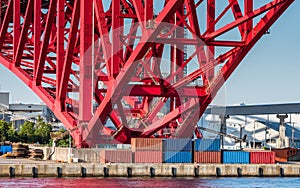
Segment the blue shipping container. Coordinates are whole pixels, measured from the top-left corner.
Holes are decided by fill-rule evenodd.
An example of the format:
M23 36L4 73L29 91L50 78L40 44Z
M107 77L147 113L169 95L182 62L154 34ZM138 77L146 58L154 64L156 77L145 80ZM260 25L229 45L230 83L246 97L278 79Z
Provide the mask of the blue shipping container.
M163 142L163 151L191 151L192 149L192 140L188 138L189 139L180 138L182 139L165 139Z
M8 152L12 152L12 146L8 145L4 145L2 146L1 146L0 150L2 154L6 154Z
M184 151L177 152L173 151L167 151L163 153L163 162L166 163L191 163L192 161L192 152Z
M195 151L219 151L220 149L220 139L199 139L195 140L195 142L194 147Z
M250 154L249 152L239 151L223 151L222 154L222 162L225 164L249 164L250 162Z

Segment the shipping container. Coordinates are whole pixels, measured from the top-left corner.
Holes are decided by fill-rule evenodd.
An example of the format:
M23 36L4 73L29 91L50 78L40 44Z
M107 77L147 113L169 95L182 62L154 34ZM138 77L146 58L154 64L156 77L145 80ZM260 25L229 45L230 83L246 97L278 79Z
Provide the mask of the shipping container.
M253 164L274 164L275 162L275 152L262 151L258 151L256 152L252 151L251 153L250 151L250 163Z
M166 151L164 152L163 153L163 162L166 163L191 163L192 161L192 153L188 151L178 151L180 152L172 151Z
M249 152L241 151L223 151L222 154L222 163L227 164L249 164L250 162L250 154Z
M194 143L194 147L195 151L220 151L220 139L196 139Z
M181 138L179 139L165 139L163 142L163 151L191 151L192 149L192 140L188 138L189 139Z
M161 163L163 162L162 157L163 159L163 155L162 151L136 151L134 154L134 162L137 163Z
M0 152L3 154L5 154L9 152L11 153L12 151L12 146L10 145L4 145L0 147Z
M162 151L162 139L160 138L132 138L131 141L131 148L133 152L138 151Z
M219 151L201 151L199 152L194 152L194 162L199 163L221 163L221 152Z
M129 150L104 150L100 151L100 162L103 163L110 163L108 162L117 163L132 163L133 159L132 158L132 152Z

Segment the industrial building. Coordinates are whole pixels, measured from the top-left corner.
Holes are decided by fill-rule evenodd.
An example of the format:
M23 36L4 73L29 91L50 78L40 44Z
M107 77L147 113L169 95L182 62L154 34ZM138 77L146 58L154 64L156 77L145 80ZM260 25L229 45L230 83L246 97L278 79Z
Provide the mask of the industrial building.
M43 104L32 104L14 103L10 103L10 101L9 92L0 92L0 119L8 122L12 122L12 125L16 128L14 129L19 130L20 126L21 125L26 121L31 121L35 122L36 118L40 115L46 122L51 123L53 131L57 131L63 128L64 128L60 121L58 120L47 106Z
M222 140L224 138L224 144L222 144L224 149L240 149L240 147L245 148L257 148L270 147L274 148L295 147L299 148L300 144L300 114L299 116L300 107L300 103L294 103L290 104L281 104L259 105L242 105L221 107L219 106L210 106L207 110L205 116L200 121L198 125L211 131L206 131L204 135L208 137L214 137L218 131L223 134L219 134ZM236 140L245 138L242 144Z

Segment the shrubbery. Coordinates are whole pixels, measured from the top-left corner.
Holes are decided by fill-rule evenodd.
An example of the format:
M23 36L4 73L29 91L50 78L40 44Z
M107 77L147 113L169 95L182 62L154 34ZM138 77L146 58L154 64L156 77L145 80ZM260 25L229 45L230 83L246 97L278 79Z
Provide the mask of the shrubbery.
M37 143L45 145L50 145L52 144L52 140L50 136L52 129L51 125L45 122L44 122L43 118L39 117L35 123L27 121L22 125L21 126L19 131L17 132L13 127L11 123L6 122L2 120L0 120L0 141L2 142L7 141L14 142L33 143ZM61 140L57 141L57 146L61 146L65 147L69 145L69 136L67 136ZM61 130L60 133L66 132L65 131L65 130Z

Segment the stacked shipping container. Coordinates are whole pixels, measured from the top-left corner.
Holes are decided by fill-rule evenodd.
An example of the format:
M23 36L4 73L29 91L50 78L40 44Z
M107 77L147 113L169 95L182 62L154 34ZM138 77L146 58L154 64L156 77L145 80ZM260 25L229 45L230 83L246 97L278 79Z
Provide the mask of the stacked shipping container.
M131 148L133 152L138 151L162 151L162 139L160 138L132 138L131 141Z
M191 163L192 161L192 155L191 151L164 151L163 154L163 162L166 163Z
M132 163L132 152L129 150L104 150L100 151L100 162L103 163L110 163L108 162L117 163Z
M191 163L192 161L192 140L190 139L180 138L182 139L165 139L163 142L163 162L166 163Z
M293 151L287 149L275 150L275 152L253 150L255 151L228 151L226 150L220 151L220 139L200 139L194 141L194 147L191 139L171 139L149 138L133 138L131 141L131 145L132 151L126 150L104 150L100 152L102 163L112 162L115 163L132 163L130 162L139 163L192 163L192 161L198 163L213 163L236 164L274 164L276 159L286 160L288 155L292 155Z
M225 164L249 164L250 162L250 154L249 152L241 151L222 151L222 162Z
M200 151L198 152L194 152L194 162L199 163L221 163L221 152L219 151Z
M194 143L194 147L195 151L220 151L220 139L196 139Z
M253 164L274 164L275 162L275 152L261 151L256 151L258 152L252 151L250 153L250 163Z
M158 138L132 138L131 141L132 146L132 150L134 153L134 162L137 163L160 163L164 162L162 160L163 151L162 153L162 139Z
M220 141L219 139L218 139L196 139L194 143L194 162L199 163L221 163Z

